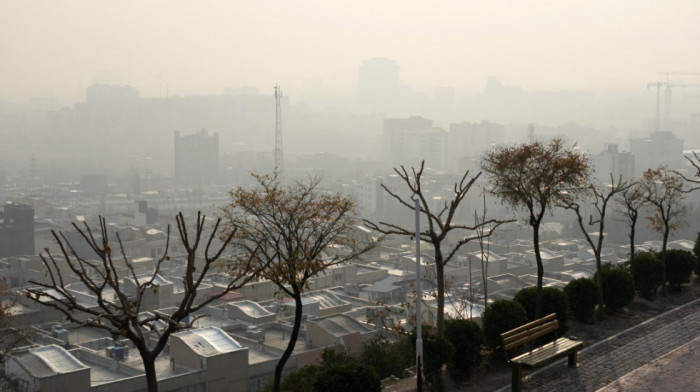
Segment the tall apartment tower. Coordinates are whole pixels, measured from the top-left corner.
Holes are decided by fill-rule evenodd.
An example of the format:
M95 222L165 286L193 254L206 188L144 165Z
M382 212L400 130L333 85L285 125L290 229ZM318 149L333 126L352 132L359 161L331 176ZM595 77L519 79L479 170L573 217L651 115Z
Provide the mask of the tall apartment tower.
M209 134L206 130L203 129L197 133L191 135L181 136L179 131L174 132L175 168L175 179L178 184L187 186L200 187L216 182L218 176L219 164L219 137L218 133Z
M648 169L655 169L662 164L670 169L679 169L683 167L685 162L683 155L683 140L678 138L672 132L662 131L651 133L650 137L630 139L630 152L635 155L635 175L639 176Z
M621 177L623 181L631 181L635 176L635 155L629 152L620 152L617 144L608 144L605 150L599 154L591 156L591 160L595 168L595 175L600 184L609 184L611 180L611 174L614 181L618 181Z
M439 169L443 169L445 165L445 158L447 146L447 132L442 129L432 127L433 121L419 116L399 119L384 119L384 160L394 166L403 165L408 167L412 166L419 167L422 160L426 160L427 166Z
M505 126L500 124L491 123L487 121L483 121L479 123L464 122L460 123L451 123L448 139L448 153L452 161L455 162L459 159L466 156L480 156L493 144L503 143L505 132Z
M34 210L32 206L28 204L21 204L8 202L4 206L0 221L0 257L27 255L35 255L34 227Z

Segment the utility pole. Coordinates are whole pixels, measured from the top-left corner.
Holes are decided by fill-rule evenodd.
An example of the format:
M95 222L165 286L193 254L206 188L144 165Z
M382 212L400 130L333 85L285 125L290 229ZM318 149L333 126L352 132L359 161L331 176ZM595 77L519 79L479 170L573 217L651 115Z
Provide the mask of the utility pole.
M416 271L416 281L415 285L416 291L416 326L417 330L416 339L416 366L417 392L422 392L423 366L423 350L422 331L421 296L422 292L421 285L421 258L420 247L421 243L420 230L420 200L417 196L415 199L415 239Z
M283 170L283 159L282 136L281 104L282 94L280 87L278 85L274 87L276 107L275 141L275 164L274 171L277 176L281 177Z

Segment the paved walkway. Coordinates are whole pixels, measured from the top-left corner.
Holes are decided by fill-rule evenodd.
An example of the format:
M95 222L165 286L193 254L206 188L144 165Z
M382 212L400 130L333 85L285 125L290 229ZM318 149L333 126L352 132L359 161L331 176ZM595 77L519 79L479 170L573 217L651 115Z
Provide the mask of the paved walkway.
M682 391L700 390L700 375L697 367L700 347L700 298L690 303L660 315L643 323L581 350L579 354L579 366L575 368L568 368L564 359L532 373L526 373L523 384L523 391L597 391L603 388L601 392L649 390L657 391L661 390ZM505 391L510 390L510 385L500 390Z

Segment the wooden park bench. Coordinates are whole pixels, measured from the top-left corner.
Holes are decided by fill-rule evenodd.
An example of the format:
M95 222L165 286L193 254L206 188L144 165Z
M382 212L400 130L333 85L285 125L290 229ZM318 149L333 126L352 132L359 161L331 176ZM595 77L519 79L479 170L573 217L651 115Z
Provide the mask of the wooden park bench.
M581 346L582 342L562 337L538 347L532 347L538 342L538 338L554 333L556 339L556 332L559 327L555 312L546 316L501 334L502 347L505 353L506 359L512 366L512 391L520 391L522 386L522 368L530 369L539 367L555 359L568 355L568 364L571 368L577 365L577 353ZM525 345L528 351L513 358L509 358L509 352Z

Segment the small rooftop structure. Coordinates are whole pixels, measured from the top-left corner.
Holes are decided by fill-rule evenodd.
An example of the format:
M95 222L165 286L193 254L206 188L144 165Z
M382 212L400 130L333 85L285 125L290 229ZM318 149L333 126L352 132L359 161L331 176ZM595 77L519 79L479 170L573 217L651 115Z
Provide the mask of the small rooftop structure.
M273 322L275 321L276 317L275 313L269 311L258 304L258 303L246 300L225 304L229 319L240 320L256 325Z
M314 347L321 347L330 346L338 343L340 339L353 335L362 337L367 336L374 335L375 331L351 317L344 314L338 314L330 316L307 321L306 327L307 331L306 338L309 346Z
M326 316L337 313L341 313L349 311L353 308L351 303L341 299L333 293L324 289L323 291L319 291L310 293L305 296L318 302L319 304L319 316Z
M5 372L10 378L24 380L26 384L26 391L60 390L70 385L71 391L90 391L90 369L65 349L57 345L50 345L31 349L9 356L5 364Z
M237 351L244 348L239 343L219 328L213 327L188 330L174 334L172 335L183 342L193 350L202 356L210 356Z

